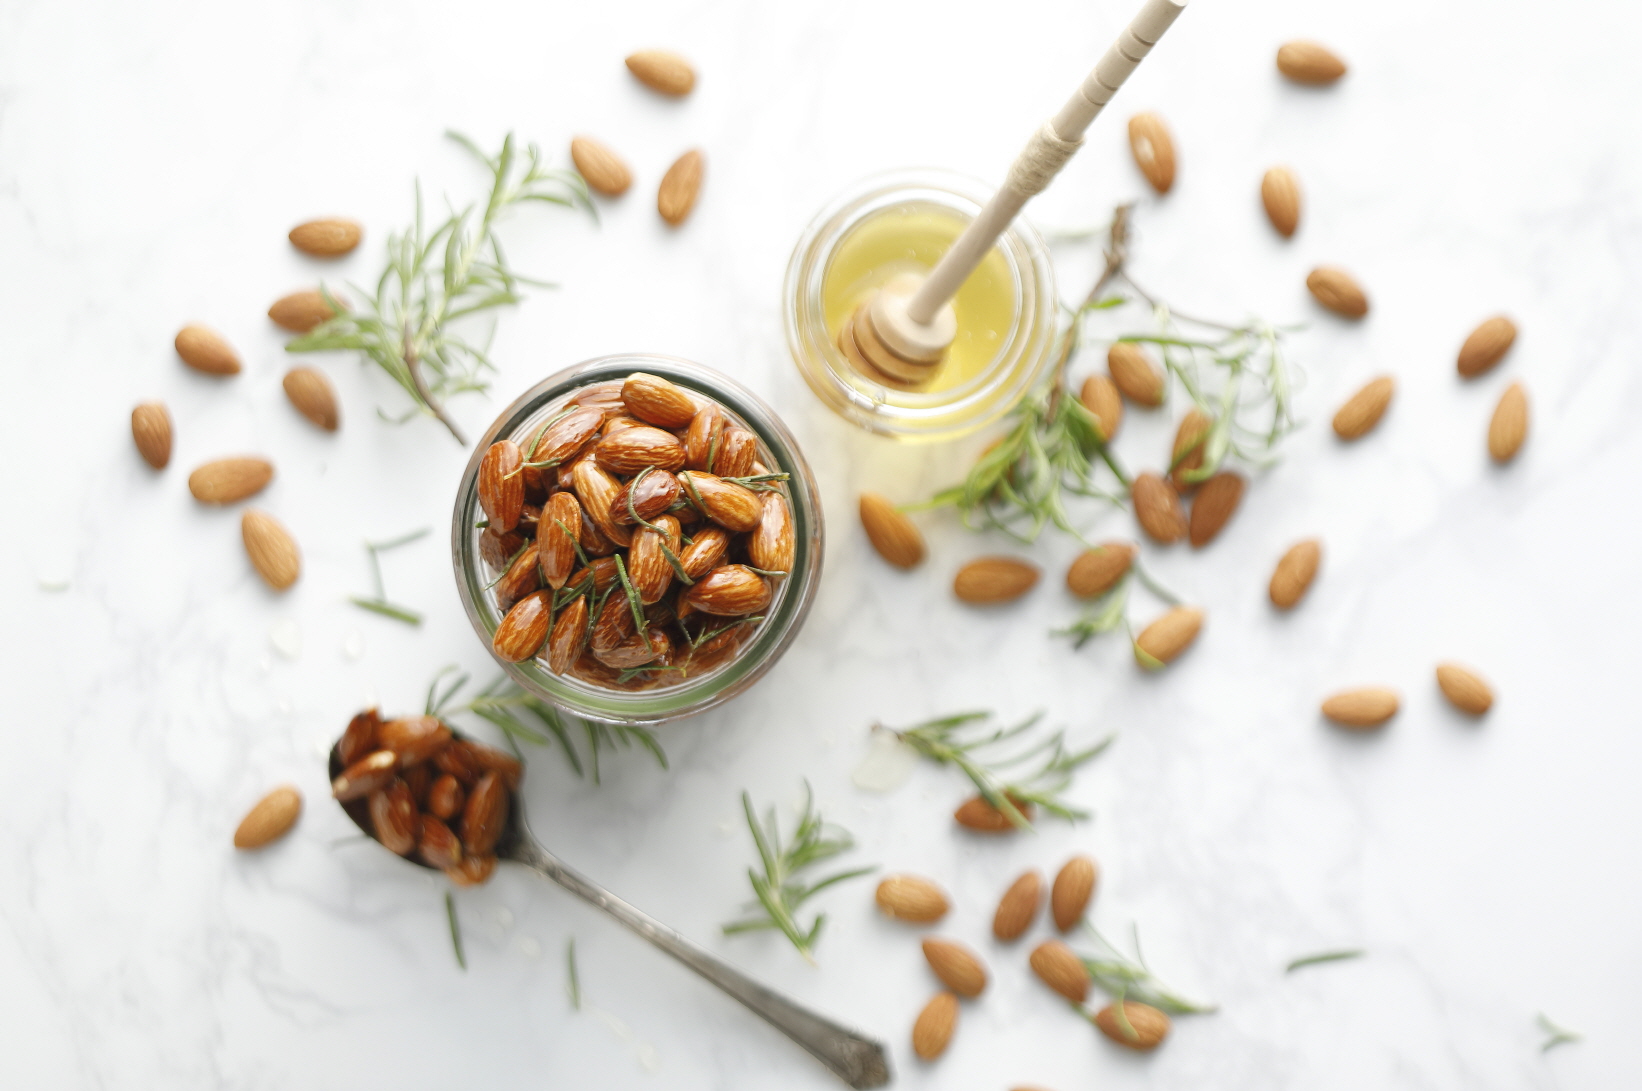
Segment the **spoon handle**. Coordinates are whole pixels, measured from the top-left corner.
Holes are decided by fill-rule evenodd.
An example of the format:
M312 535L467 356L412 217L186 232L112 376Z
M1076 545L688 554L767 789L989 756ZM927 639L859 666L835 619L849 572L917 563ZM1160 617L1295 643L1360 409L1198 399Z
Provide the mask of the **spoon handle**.
M527 837L511 853L512 858L597 906L658 948L684 963L804 1048L851 1087L861 1089L884 1087L891 1079L884 1046L811 1011L753 979L569 867Z

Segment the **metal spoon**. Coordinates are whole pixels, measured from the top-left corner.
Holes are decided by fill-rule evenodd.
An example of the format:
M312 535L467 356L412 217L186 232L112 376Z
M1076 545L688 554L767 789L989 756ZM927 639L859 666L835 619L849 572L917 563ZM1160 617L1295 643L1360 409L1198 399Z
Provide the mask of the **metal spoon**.
M887 1085L891 1078L886 1051L881 1044L817 1014L765 986L563 864L535 840L527 828L518 792L511 792L508 820L496 846L497 858L517 862L569 890L604 911L655 946L697 972L797 1043L853 1088L868 1089ZM352 821L368 836L377 840L365 798L340 803ZM328 762L333 781L343 770L338 746L333 746ZM408 861L423 867L429 866L417 860Z

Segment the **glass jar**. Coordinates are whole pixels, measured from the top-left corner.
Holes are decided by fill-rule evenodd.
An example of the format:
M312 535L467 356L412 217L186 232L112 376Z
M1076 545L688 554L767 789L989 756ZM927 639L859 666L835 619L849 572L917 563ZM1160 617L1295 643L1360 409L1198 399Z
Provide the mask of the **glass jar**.
M731 423L746 428L757 440L757 459L772 472L788 472L787 491L796 541L792 569L786 576L773 578L773 596L757 626L727 661L703 671L635 690L608 688L577 677L552 673L540 658L514 663L495 658L508 675L525 690L576 715L604 723L653 725L692 715L727 701L760 679L792 642L809 611L821 570L823 533L822 515L811 472L790 432L770 407L740 383L701 365L680 358L643 354L599 357L559 372L527 391L501 414L478 441L462 479L454 510L451 545L458 592L474 630L488 648L505 613L490 586L497 577L481 557L479 524L484 518L477 487L480 463L490 445L503 438L526 444L581 388L641 371L659 376L719 404Z
M784 284L784 323L790 351L811 389L833 410L864 429L914 442L954 439L997 421L1025 396L1050 360L1055 340L1058 304L1049 250L1035 229L1018 217L954 298L960 333L936 377L915 389L861 374L837 346L840 325L881 285L901 271L928 272L992 194L991 186L949 172L901 171L866 179L839 196L812 221L801 237L790 260Z

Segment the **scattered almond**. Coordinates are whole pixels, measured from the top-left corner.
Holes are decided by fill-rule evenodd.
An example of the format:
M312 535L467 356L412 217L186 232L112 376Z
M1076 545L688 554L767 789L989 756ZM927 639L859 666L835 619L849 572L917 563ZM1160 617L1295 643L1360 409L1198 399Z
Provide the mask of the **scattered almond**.
M703 176L704 161L700 150L692 149L684 154L669 167L658 188L657 206L660 216L671 226L679 226L690 214L697 200Z
M1188 533L1188 524L1177 493L1169 483L1155 473L1145 471L1134 479L1131 494L1136 519L1144 532L1159 544L1170 544Z
M1115 383L1107 376L1092 374L1086 379L1081 392L1081 402L1095 419L1097 429L1102 438L1109 443L1114 439L1122 422L1123 410L1120 393Z
M242 514L242 537L245 549L254 567L268 585L275 590L285 590L293 584L300 574L300 553L294 540L284 526L267 513L252 509Z
M975 605L989 605L1010 602L1026 594L1038 581L1039 571L1035 565L1019 559L1005 556L992 556L975 559L961 567L954 578L953 591L961 601Z
M339 415L336 395L330 381L322 372L310 367L298 367L290 370L283 379L283 388L289 400L301 415L320 428L334 432L339 427Z
M1176 606L1147 626L1135 640L1136 659L1147 669L1157 669L1171 662L1194 642L1201 628L1204 616L1203 610L1194 607Z
M1512 346L1517 335L1517 328L1511 319L1503 315L1497 315L1484 320L1467 338L1458 353L1457 370L1463 378L1474 378L1487 372L1497 365Z
M1051 913L1056 926L1062 933L1069 931L1083 918L1097 882L1097 866L1089 856L1072 857L1062 868L1055 878L1050 895Z
M1206 444L1215 421L1200 408L1193 406L1179 424L1171 453L1169 478L1176 491L1183 494L1196 487L1197 481L1191 479L1190 475L1201 469L1204 463Z
M884 913L894 919L918 923L931 923L943 917L949 908L949 902L943 891L931 881L917 876L903 874L888 877L881 881L876 891L876 902Z
M1114 384L1125 397L1142 406L1155 407L1162 403L1165 390L1164 374L1139 346L1131 342L1116 342L1109 348L1107 360L1109 373Z
M1129 571L1136 553L1135 546L1126 542L1110 541L1082 553L1074 560L1067 573L1066 584L1071 593L1082 598L1093 598L1105 594Z
M912 1033L912 1043L915 1053L923 1060L930 1061L939 1057L946 1049L954 1031L958 1013L958 1004L956 996L950 992L941 992L931 999L917 1018Z
M1104 1035L1118 1044L1137 1051L1149 1051L1156 1048L1168 1034L1171 1024L1168 1016L1157 1008L1134 1001L1121 1001L1122 1016L1119 1016L1117 1004L1109 1004L1093 1015L1093 1022Z
M1214 540L1238 508L1245 489L1245 481L1240 475L1228 471L1215 474L1204 482L1192 504L1189 528L1189 540L1194 548L1202 548Z
M1369 382L1348 400L1337 412L1333 419L1333 429L1340 438L1349 441L1358 439L1373 429L1386 411L1395 389L1394 379L1389 376L1381 376Z
M283 785L268 793L245 815L235 832L233 842L236 848L244 850L259 849L284 836L296 823L302 808L302 795L293 785Z
M1065 944L1058 940L1050 940L1039 945L1030 955L1029 964L1038 977L1054 991L1076 1003L1081 1003L1086 999L1091 981L1089 972L1077 955Z
M272 464L261 458L246 456L216 460L198 467L189 477L189 489L197 501L210 504L226 504L245 499L261 491L272 479L274 472Z
M1270 582L1269 593L1272 603L1280 609L1291 609L1306 594L1317 572L1320 561L1320 540L1309 539L1293 545L1279 561Z
M222 336L209 328L196 324L186 326L176 334L174 342L175 350L184 363L195 370L214 375L236 375L241 369L241 363L237 355Z
M954 992L968 998L974 998L984 990L988 980L986 971L980 959L969 949L955 942L927 937L922 943L923 953L936 976Z
M996 938L1005 942L1015 940L1029 928L1038 911L1041 898L1042 879L1036 871L1027 871L1017 878L1005 892L995 912L993 924L993 933Z
M1399 697L1393 690L1377 687L1366 687L1337 693L1325 700L1322 706L1322 715L1342 726L1358 730L1378 727L1397 713L1399 706Z
M292 244L299 250L312 256L323 257L338 257L351 252L359 243L362 237L362 227L354 221L338 218L329 218L305 222L292 229L288 236Z
M1307 276L1306 283L1308 289L1322 307L1340 316L1359 320L1369 312L1369 305L1366 295L1358 284L1347 272L1337 267L1318 267Z
M154 469L164 469L169 461L172 445L172 424L167 408L161 401L140 404L132 410L131 425L134 443L143 459Z
M626 66L640 82L654 90L675 97L687 95L694 87L696 76L692 66L682 56L668 51L656 50L646 50L633 53L625 59Z
M1275 230L1285 238L1292 237L1298 226L1301 209L1301 196L1297 181L1293 173L1285 167L1273 167L1266 172L1261 182L1261 197L1267 216Z
M917 566L924 558L926 551L923 536L911 519L880 494L867 492L860 495L859 508L861 523L873 547L884 560L897 567L907 569Z
M981 796L977 795L968 799L955 810L954 819L960 825L977 832L998 833L1013 833L1017 828L1003 811ZM1025 819L1031 820L1033 811L1032 804L1012 797L1011 802Z
M1502 394L1490 423L1488 438L1489 453L1495 462L1506 463L1513 459L1520 449L1526 437L1529 420L1529 411L1525 389L1520 382L1514 382Z
M1436 669L1436 678L1442 692L1454 707L1473 716L1480 716L1489 710L1493 702L1493 694L1488 684L1472 671L1453 663L1442 663Z
M1132 154L1137 165L1152 187L1160 194L1167 194L1172 186L1176 171L1176 159L1173 141L1163 120L1156 113L1145 112L1133 116L1127 125Z
M304 290L292 293L276 301L268 310L268 317L277 325L292 332L307 333L339 314L343 308L342 301L333 296L329 301L320 290Z
M1276 63L1279 72L1292 81L1308 85L1330 85L1346 74L1347 66L1339 57L1326 47L1314 41L1297 40L1283 44L1277 52Z
M623 195L631 185L632 173L626 163L607 145L588 136L577 136L571 141L570 152L573 164L591 189L603 195L613 197Z

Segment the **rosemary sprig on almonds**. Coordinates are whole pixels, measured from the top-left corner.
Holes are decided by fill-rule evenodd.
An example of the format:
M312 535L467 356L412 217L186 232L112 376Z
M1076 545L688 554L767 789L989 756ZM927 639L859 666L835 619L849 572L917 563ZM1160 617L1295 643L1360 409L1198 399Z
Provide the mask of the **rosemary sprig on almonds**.
M1113 997L1121 1013L1124 999L1140 1002L1171 1014L1207 1014L1217 1010L1217 1006L1189 1001L1176 994L1160 982L1146 965L1140 949L1137 929L1133 938L1136 955L1132 959L1122 953L1091 925L1085 922L1084 927L1100 946L1099 952L1091 956L1078 955L1093 982Z
M423 619L421 613L387 600L379 554L420 539L430 533L429 528L422 528L391 540L380 542L365 541L365 546L369 559L375 593L373 597L350 596L349 601L362 608L413 626L419 626Z

